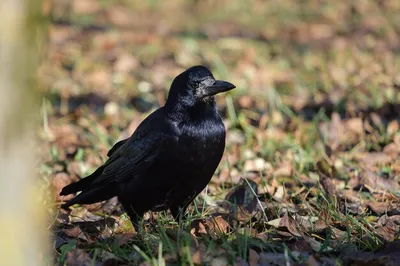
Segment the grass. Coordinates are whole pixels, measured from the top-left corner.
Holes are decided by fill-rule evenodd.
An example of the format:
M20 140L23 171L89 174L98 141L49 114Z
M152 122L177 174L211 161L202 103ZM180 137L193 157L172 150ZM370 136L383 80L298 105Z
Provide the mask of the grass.
M300 2L287 0L278 3L267 1L167 1L88 1L92 9L77 4L71 12L53 12L47 54L40 71L44 91L42 109L43 125L39 133L44 142L40 172L50 192L55 195L66 183L88 175L105 160L108 149L120 138L128 137L144 117L164 102L168 87L174 76L191 65L204 64L210 67L217 78L228 80L238 86L234 91L218 98L218 105L228 130L225 155L208 187L190 206L187 219L176 224L168 213L147 214L142 235L132 235L133 229L118 205L108 208L99 205L74 207L74 211L82 216L84 223L72 222L71 214L57 209L60 199L56 197L55 209L49 211L52 232L66 243L54 248L57 264L71 264L87 259L91 264L108 260L117 265L230 265L246 262L252 265L274 262L279 265L309 263L314 260L321 264L347 264L350 260L367 263L350 252L372 252L385 248L384 244L399 239L399 229L391 229L389 220L398 225L395 211L376 212L368 206L370 202L398 204L400 195L395 189L399 184L399 131L400 77L396 71L400 66L398 47L400 29L397 14L400 8L397 1L346 3L322 3L310 0ZM240 208L224 207L228 195L242 186L246 196ZM241 208L250 208L250 213L238 213ZM76 250L82 250L88 257L76 255ZM248 182L256 182L257 191L251 188ZM80 229L79 235L65 229ZM107 225L104 216L114 221ZM241 176L247 181L243 184L239 182Z

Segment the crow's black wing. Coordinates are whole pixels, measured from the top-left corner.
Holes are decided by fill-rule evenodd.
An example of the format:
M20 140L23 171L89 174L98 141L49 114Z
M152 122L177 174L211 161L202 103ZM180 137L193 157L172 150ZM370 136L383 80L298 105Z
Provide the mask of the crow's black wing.
M108 151L107 156L110 157L115 151L129 140L130 139L126 139L119 141L113 145L113 147Z
M151 118L138 128L133 135L113 151L110 157L103 166L104 168L101 174L93 181L92 185L96 185L121 182L129 178L141 175L143 173L155 162L160 154L174 150L178 141L178 135L174 132L173 128L169 123L159 119L155 116L156 120Z

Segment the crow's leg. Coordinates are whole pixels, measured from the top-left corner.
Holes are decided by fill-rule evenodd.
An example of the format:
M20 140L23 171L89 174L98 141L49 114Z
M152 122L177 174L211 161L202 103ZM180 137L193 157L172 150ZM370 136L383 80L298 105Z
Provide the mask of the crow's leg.
M187 205L185 206L176 205L172 205L170 208L171 213L174 218L176 221L176 222L180 223L181 219L188 215L186 213Z
M183 218L187 218L188 217L188 213L187 215L186 210L189 205L197 195L197 193L195 192L189 197L185 197L181 200L177 200L171 204L170 209L171 213L176 221L177 221L179 225Z

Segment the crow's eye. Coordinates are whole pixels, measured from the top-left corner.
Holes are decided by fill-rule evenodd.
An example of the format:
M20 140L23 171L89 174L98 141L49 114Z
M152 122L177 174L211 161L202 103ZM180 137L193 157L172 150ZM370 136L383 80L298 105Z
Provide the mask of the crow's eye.
M201 83L197 80L189 80L188 82L188 86L194 90L198 88L200 84Z

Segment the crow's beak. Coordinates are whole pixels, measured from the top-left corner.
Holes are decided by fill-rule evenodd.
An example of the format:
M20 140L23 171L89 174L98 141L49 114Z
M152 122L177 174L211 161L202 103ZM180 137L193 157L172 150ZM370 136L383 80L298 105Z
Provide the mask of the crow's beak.
M204 97L211 96L215 95L219 93L228 91L234 89L236 86L229 82L220 80L216 80L212 85L206 87L203 91L203 95Z

